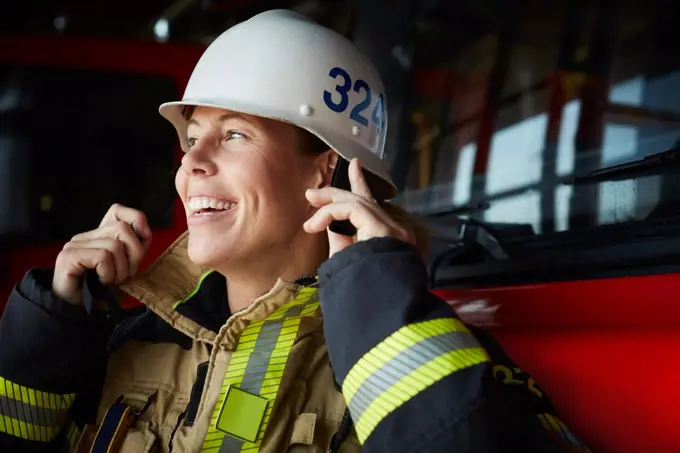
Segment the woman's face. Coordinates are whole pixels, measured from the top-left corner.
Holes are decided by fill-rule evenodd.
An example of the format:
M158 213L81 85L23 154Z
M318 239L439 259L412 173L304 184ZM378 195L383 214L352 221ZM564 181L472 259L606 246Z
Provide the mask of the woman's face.
M201 265L216 268L237 264L242 260L262 257L264 253L276 253L295 245L305 234L302 225L313 212L305 197L305 189L320 187L326 183L330 172L327 153L315 156L306 155L298 149L300 133L294 126L281 122L214 108L197 107L191 117L187 132L190 149L183 157L182 164L176 176L176 188L186 210L189 233L189 258Z

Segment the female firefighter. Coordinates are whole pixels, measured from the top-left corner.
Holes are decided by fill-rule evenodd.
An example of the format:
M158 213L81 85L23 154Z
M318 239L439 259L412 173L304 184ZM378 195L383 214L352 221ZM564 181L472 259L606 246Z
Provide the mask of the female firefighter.
M136 271L152 237L143 213L114 204L97 229L74 236L58 256L54 271L33 270L13 289L0 326L0 450L10 452L284 452L545 452L586 450L551 412L549 401L538 397L533 384L505 388L494 379L493 364L510 362L490 337L461 323L446 304L427 291L425 266L417 246L418 229L384 201L396 194L383 161L386 118L384 87L374 68L348 40L294 12L270 10L228 30L209 46L193 71L182 101L163 104L159 112L175 126L185 152L175 185L187 214L188 231L140 276ZM98 282L138 298L145 307L122 313L118 320L97 294ZM353 237L329 231L333 221L349 221L356 230ZM348 173L350 188L332 184L337 167Z

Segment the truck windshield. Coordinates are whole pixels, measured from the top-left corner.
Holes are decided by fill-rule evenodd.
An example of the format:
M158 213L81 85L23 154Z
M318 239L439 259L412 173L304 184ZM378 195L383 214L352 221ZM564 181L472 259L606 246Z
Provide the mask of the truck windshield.
M506 253L453 259L441 265L452 269L450 276L464 274L462 266L482 265L488 275L499 262L514 263L507 267L537 276L549 257L535 253L550 250L552 263L564 263L558 274L608 259L610 266L629 267L635 261L600 249L615 242L631 251L644 240L680 237L680 174L672 161L665 161L651 171L624 173L611 178L578 178L606 168L635 161L680 146L680 65L676 57L677 41L673 37L675 24L652 2L632 1L605 7L605 2L569 2L549 16L533 2L533 7L491 10L460 7L431 12L442 21L455 12L458 23L472 24L458 35L463 45L444 62L426 49L443 45L443 31L422 34L414 54L422 56L414 75L414 137L410 144L406 189L396 201L427 219L433 230L433 261L458 241L461 216L447 213L459 211L501 235L500 244ZM669 249L645 243L643 250L649 260L662 261ZM600 250L596 255L580 254Z
M0 64L0 241L5 247L25 243L55 242L68 239L78 232L88 230L97 224L110 205L116 202L139 208L148 213L152 227L170 226L173 190L158 186L172 173L175 157L176 136L173 129L157 113L158 104L176 96L177 88L171 79L158 76L117 73L79 69L68 69Z

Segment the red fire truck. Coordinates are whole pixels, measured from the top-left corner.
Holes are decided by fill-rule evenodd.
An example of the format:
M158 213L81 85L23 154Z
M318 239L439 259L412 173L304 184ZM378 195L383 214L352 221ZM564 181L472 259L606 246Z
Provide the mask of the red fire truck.
M673 181L667 174L655 182L657 197L646 201L647 211L628 206L642 192L648 178L657 178L678 159L674 153L648 158L645 163L574 176L575 170L549 175L529 157L514 157L540 175L528 186L510 183L482 201L462 186L475 186L478 179L511 165L494 146L517 142L521 130L513 126L494 132L492 111L499 106L487 102L473 147L463 146L458 153L456 181L461 187L442 187L445 209L421 210L433 228L432 270L436 275L432 285L467 321L490 328L521 368L495 370L512 385L530 385L522 371L527 369L553 399L564 420L596 453L679 452L680 392L674 384L680 381L680 361L674 347L680 344L680 307L675 298L680 292L680 229L674 220ZM111 203L118 202L146 211L155 232L147 264L186 228L183 212L175 198L172 173L179 157L174 130L155 111L160 102L180 96L189 74L202 49L198 47L64 36L24 37L0 36L0 294L5 295L31 266L51 266L63 243L75 232L93 228ZM601 138L603 114L615 117L618 125L644 117L656 124L675 124L675 115L609 101L606 111L592 110L601 87L574 73L556 71L546 78L540 88L550 94L548 111L523 122L542 131L555 154L575 152L588 137L585 127L598 119ZM517 197L541 204L547 192L554 202L543 207L553 215L521 220L524 207ZM435 206L431 197L423 204L416 189L399 199L406 206ZM577 143L560 151L560 137L570 129ZM615 198L608 209L595 212L591 201ZM418 156L424 169L436 158L423 148ZM434 78L423 84L416 76L416 90L432 90ZM578 101L572 89L576 78L583 88ZM428 133L425 115L416 118L424 134ZM624 184L620 190L607 186L612 182ZM592 159L584 152L575 161ZM635 189L624 186L632 179Z

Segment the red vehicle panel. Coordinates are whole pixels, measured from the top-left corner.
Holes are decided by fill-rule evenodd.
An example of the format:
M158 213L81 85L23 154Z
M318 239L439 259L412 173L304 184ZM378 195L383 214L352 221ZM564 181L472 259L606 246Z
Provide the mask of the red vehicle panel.
M680 404L680 390L673 390L680 377L680 363L675 359L674 348L680 345L680 309L672 295L680 293L680 277L668 275L589 280L478 289L439 289L438 294L451 303L465 321L490 328L519 366L530 371L554 401L563 419L596 452L629 453L650 452L663 453L680 451L680 440L676 434L680 419L676 406ZM38 65L44 67L85 69L122 74L156 75L172 79L177 87L175 94L178 98L203 48L197 46L163 45L155 43L92 38L0 36L0 64ZM51 267L64 241L55 241L38 244L27 244L0 251L0 305L12 287L31 266ZM175 199L172 220L169 226L155 230L153 243L144 264L154 259L185 229L185 217L179 201Z
M531 372L535 379L550 396L566 422L594 452L638 453L650 451L668 453L680 451L680 440L677 435L680 413L675 409L680 403L680 391L675 383L680 379L680 363L677 359L676 348L680 348L680 309L674 296L680 292L680 276L662 275L580 281L473 290L444 290L437 293L453 305L466 322L488 326L520 367Z

